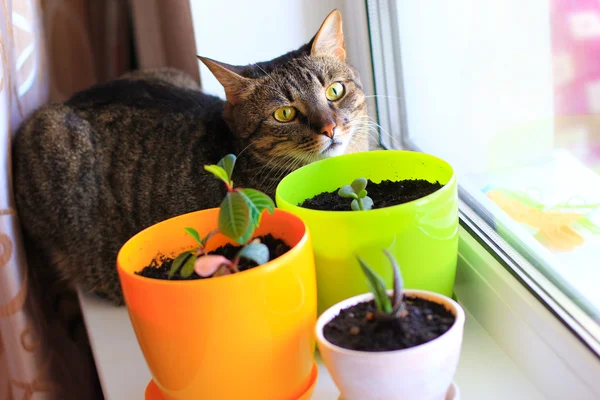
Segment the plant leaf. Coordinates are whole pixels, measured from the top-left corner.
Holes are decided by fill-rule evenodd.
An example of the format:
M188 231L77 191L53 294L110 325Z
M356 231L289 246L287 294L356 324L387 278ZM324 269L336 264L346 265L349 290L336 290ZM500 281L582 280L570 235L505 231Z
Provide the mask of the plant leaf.
M358 197L361 198L365 198L367 195L367 191L363 189L364 190L362 190L358 193Z
M354 194L353 188L349 185L345 185L338 190L338 194L340 197L347 198L357 198L357 194L355 192Z
M200 238L199 234L196 229L186 227L184 230L187 233L195 239L201 247L204 247L204 243L202 239Z
M372 209L373 205L374 204L372 199L370 197L366 196L365 197L361 199L363 206L364 211Z
M179 270L185 261L187 261L188 257L192 255L194 253L191 251L187 251L180 254L173 260L168 276L169 279L173 277L175 273Z
M363 189L364 191L367 185L367 179L363 178L357 178L351 183L351 187L352 187L354 193L359 194Z
M351 209L354 211L361 211L360 208L359 203L358 205L358 200L354 199L356 200L352 200L351 205Z
M215 230L210 231L205 237L201 239L202 246L205 247L209 239L211 238L218 233L218 230L215 229Z
M272 199L267 195L257 190L245 188L246 189L240 189L239 191L244 197L248 204L251 211L251 222L254 227L258 227L261 217L263 211L266 210L272 215L275 209L275 205Z
M204 168L207 171L213 174L213 175L229 185L229 178L226 171L220 166L216 165L205 165Z
M219 231L226 236L235 241L247 232L250 221L250 209L243 195L238 191L231 192L228 192L220 206L219 217Z
M239 238L236 241L241 244L245 244L250 238L253 234L255 229L259 226L261 214L259 210L249 197L248 197L244 191L246 189L241 189L236 192L240 193L245 200L248 205L250 211L248 228L246 232Z
M389 314L392 312L392 308L390 300L386 292L385 284L383 280L366 264L366 262L359 257L357 257L361 267L367 279L367 283L371 291L374 295L374 298L378 311L385 314Z
M393 269L393 285L394 291L392 301L392 312L396 314L400 313L404 307L404 295L403 291L404 283L400 270L400 268L397 262L387 249L385 249L384 252L390 261Z
M235 240L237 243L243 245L247 243L253 235L255 231L256 228L250 223L249 222L247 231L242 236Z
M194 266L195 262L198 257L194 254L192 254L185 262L181 268L180 272L180 276L184 278L188 278L189 277L193 274L194 270Z
M269 251L268 247L264 244L259 242L252 242L243 247L238 254L238 257L243 257L253 261L260 265L264 264L269 261Z
M219 161L218 164L226 173L229 181L231 179L233 171L236 161L236 156L232 154L228 154Z
M223 266L228 266L232 264L230 260L223 256L219 255L205 255L196 259L193 265L193 270L200 276L205 278L211 276L216 273L216 271Z

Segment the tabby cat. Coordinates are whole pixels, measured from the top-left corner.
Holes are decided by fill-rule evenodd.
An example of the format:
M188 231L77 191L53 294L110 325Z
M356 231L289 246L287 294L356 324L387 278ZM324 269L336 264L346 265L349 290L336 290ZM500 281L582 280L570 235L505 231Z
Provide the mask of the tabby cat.
M191 77L170 69L133 72L111 82L95 86L76 94L66 102L42 107L25 121L17 133L13 147L14 188L18 210L29 251L43 255L64 280L108 299L119 306L123 300L115 264L118 249L133 235L154 223L184 213L217 206L224 193L222 185L203 169L203 165L214 163L230 152L239 156L233 179L238 186L253 187L273 196L277 183L287 173L314 160L346 153L359 135L360 123L367 115L367 105L357 71L347 64L340 13L336 10L328 16L310 42L297 49L270 61L244 66L233 66L199 56L225 89L226 101L203 93Z

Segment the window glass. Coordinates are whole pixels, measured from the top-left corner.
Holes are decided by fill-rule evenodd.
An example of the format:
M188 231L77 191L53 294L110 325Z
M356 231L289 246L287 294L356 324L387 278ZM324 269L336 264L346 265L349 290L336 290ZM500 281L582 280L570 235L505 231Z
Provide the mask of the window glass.
M600 61L600 2L595 0L468 0L423 2L400 0L389 10L394 28L393 32L402 84L403 144L439 156L451 162L456 170L460 184L489 225L511 244L592 318L600 316Z

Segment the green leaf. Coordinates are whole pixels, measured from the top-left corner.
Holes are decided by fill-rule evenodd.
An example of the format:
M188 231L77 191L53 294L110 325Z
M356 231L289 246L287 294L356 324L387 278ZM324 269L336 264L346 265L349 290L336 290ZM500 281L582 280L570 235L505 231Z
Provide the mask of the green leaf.
M256 227L250 223L249 222L247 231L240 237L234 240L239 244L243 245L247 243L251 238L255 231Z
M236 160L236 156L232 154L228 154L219 161L218 164L226 173L229 181L231 179Z
M269 252L268 248L265 244L258 242L252 242L243 247L238 254L238 257L242 257L253 261L260 265L264 264L269 261Z
M347 198L357 198L357 196L355 192L354 194L353 188L349 185L345 185L338 190L338 194L340 197Z
M189 277L193 274L194 270L195 262L197 258L196 254L192 254L185 262L182 267L180 271L180 275L184 278L188 278Z
M389 258L393 271L393 286L394 290L392 304L392 309L394 313L399 313L404 307L404 301L403 303L404 295L403 289L404 287L404 282L400 271L400 267L394 257L390 254L388 250L384 250L385 255Z
M358 197L361 198L365 198L367 195L367 191L363 189L364 190L362 190L358 193Z
M392 311L392 307L390 299L387 294L384 281L366 264L366 262L359 257L357 257L361 267L367 279L367 283L370 289L374 296L374 298L378 311L385 314L390 314Z
M217 165L208 165L203 167L205 170L211 173L216 177L220 179L228 185L229 185L229 178L226 171L221 167Z
M263 193L257 190L253 189L240 189L239 191L244 197L247 202L249 207L251 211L251 220L252 226L256 228L259 225L261 216L263 211L266 210L272 215L275 209L275 205L273 201L270 197Z
M361 211L358 201L358 200L354 199L356 200L352 200L351 205L351 209L354 211Z
M372 209L373 205L374 204L372 199L369 197L367 196L361 199L363 207L364 210L368 210Z
M273 214L275 209L275 205L273 201L269 196L264 193L254 189L242 189L241 191L248 197L261 212L266 209L270 213L268 214Z
M187 233L195 239L201 247L204 247L204 243L199 234L195 229L186 227L184 230Z
M353 190L353 192L358 194L359 193L366 188L367 184L367 179L363 178L357 178L352 182L351 186Z
M187 251L178 255L173 261L171 265L171 268L168 274L169 279L173 277L176 272L180 269L183 264L193 253L192 251Z
M247 202L242 194L236 190L232 192L228 192L220 206L219 218L218 220L220 232L234 241L239 238L247 232L250 221L250 210Z
M201 239L202 246L205 247L209 239L211 238L218 233L218 230L214 229L216 230L211 230L205 237Z

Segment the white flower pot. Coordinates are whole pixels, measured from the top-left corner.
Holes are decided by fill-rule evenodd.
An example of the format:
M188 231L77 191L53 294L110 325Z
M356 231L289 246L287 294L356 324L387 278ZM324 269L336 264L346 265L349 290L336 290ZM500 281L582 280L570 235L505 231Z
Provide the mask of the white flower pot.
M344 309L359 303L374 299L372 293L355 296L338 303L325 311L318 319L316 326L316 334L318 346L321 356L344 400L392 400L396 399L411 400L444 400L449 389L459 361L465 318L464 311L460 305L448 297L433 292L406 289L405 294L409 297L417 297L443 304L455 317L455 322L449 330L434 340L411 348L384 352L371 352L350 350L339 347L326 340L323 334L323 327Z

